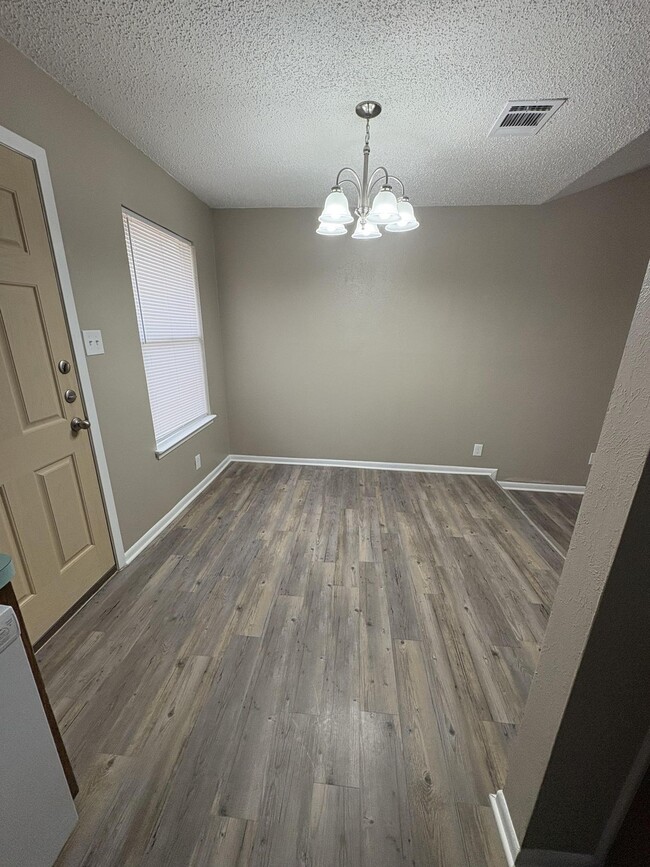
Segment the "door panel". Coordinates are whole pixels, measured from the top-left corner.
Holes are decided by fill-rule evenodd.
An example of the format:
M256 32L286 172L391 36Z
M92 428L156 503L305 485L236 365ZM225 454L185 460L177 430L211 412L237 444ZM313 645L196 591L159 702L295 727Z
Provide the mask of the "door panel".
M41 482L41 487L49 516L52 535L60 556L60 565L62 569L66 567L79 555L92 545L92 538L83 494L74 456L70 455L52 465L41 469L37 474Z
M85 415L79 388L33 162L28 158L0 145L0 548L13 556L16 567L14 585L32 641L36 640L115 564L88 431L71 432L71 418ZM70 405L62 397L67 388L77 392L77 400ZM68 360L72 367L67 375L58 371L59 360Z
M1 349L14 396L17 411L25 432L30 426L65 417L63 403L55 378L52 360L47 340L47 333L40 306L37 287L0 284L0 339ZM26 333L30 339L25 340Z
M0 187L0 243L9 246L17 247L27 253L26 238L18 205L18 201L15 191Z

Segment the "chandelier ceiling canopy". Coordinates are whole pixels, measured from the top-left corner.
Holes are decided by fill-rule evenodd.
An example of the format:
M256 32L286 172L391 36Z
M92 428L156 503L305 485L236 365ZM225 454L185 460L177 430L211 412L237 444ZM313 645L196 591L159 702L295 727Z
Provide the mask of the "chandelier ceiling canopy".
M372 239L382 237L378 226L385 226L386 231L398 233L410 231L417 228L419 224L415 217L413 207L405 194L404 185L400 179L390 174L382 165L369 174L370 136L370 121L381 113L381 104L368 100L356 105L356 114L367 122L363 152L363 167L361 179L352 167L344 167L338 172L335 183L326 199L323 211L320 216L317 234L331 236L347 234L346 225L354 222L347 196L341 186L346 183L350 184L356 189L357 205L353 212L357 215L357 222L352 239ZM401 192L399 200L393 192L391 182L397 182ZM382 184L371 203L371 197L378 184Z

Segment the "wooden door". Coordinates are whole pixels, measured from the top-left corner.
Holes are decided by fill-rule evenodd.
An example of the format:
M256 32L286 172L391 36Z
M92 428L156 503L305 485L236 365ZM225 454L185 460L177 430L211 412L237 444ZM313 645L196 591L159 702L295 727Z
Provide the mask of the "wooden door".
M0 549L13 557L16 568L14 588L33 643L115 564L88 430L72 432L71 419L85 417L33 160L0 145ZM75 402L68 403L64 396L69 388L78 394ZM63 374L57 364L68 361L70 370Z

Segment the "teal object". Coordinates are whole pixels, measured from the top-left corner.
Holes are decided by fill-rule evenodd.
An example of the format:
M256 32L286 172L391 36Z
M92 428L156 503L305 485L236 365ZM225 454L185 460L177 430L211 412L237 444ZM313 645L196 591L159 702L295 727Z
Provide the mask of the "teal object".
M7 584L15 577L15 570L12 558L8 555L0 553L0 588L4 587Z

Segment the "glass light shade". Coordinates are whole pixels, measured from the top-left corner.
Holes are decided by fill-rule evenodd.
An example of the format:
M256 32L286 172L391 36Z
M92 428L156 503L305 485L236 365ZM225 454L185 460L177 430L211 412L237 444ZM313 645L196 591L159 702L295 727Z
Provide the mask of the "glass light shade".
M396 222L400 216L396 197L390 189L382 189L375 197L373 201L371 210L367 216L368 222L380 225Z
M347 230L344 225L337 223L331 223L321 222L316 232L317 234L327 236L335 236L347 234Z
M319 218L321 223L330 223L347 224L352 223L354 219L350 212L348 201L344 193L340 190L333 190L327 197L323 211Z
M372 239L381 237L381 233L376 225L366 221L362 222L361 218L359 218L354 232L351 237L354 239Z
M399 218L396 222L390 223L386 225L386 231L393 232L406 232L417 228L419 224L415 217L413 207L409 201L402 201L398 203Z

